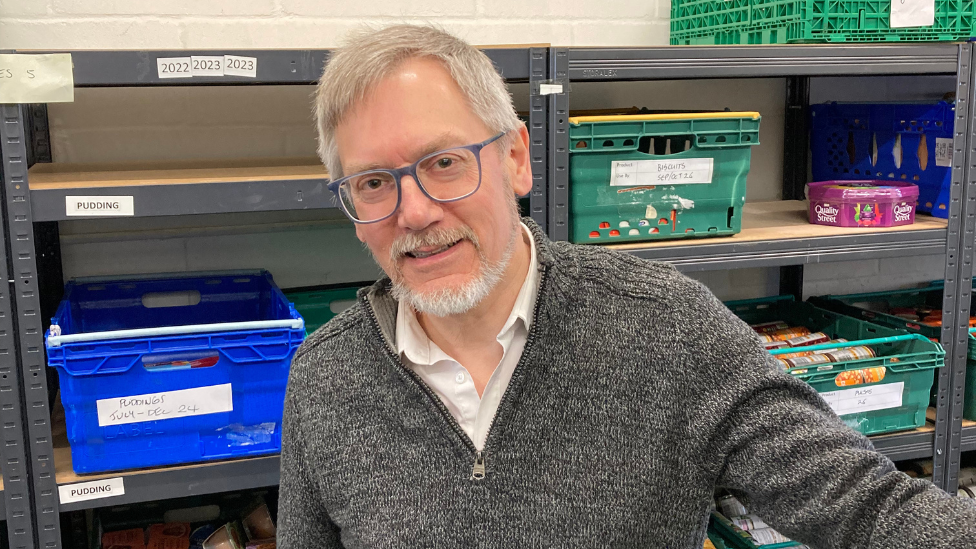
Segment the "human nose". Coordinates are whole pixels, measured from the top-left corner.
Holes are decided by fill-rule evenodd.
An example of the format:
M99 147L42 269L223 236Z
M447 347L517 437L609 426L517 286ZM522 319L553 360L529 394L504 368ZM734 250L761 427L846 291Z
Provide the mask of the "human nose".
M398 224L401 228L411 230L421 230L443 219L443 209L440 204L430 199L421 189L415 178L404 174L401 178L401 198L398 215Z

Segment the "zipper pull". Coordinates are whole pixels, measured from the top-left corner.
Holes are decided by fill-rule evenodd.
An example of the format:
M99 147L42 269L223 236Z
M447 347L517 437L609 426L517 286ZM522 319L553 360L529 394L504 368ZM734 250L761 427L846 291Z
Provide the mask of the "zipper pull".
M481 480L485 478L485 459L483 451L477 451L476 458L473 466L472 473L470 480Z

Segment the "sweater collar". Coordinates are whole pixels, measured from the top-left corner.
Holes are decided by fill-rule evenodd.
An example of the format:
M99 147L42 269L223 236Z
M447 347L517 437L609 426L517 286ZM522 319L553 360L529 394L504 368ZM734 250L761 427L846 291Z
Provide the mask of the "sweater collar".
M391 283L389 277L383 277L371 286L362 290L360 294L365 300L367 306L371 307L376 318L386 344L392 353L396 355L396 334L398 302L390 295ZM530 218L526 217L521 220L528 228L535 242L538 267L541 273L555 261L551 242L538 225ZM536 299L541 299L541 294Z

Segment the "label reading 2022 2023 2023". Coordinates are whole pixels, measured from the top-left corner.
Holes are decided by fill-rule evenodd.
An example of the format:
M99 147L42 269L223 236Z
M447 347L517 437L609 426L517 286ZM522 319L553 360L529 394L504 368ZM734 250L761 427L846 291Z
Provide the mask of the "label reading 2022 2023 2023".
M238 76L252 78L257 78L257 58L232 55L209 55L205 56L195 56L164 58L157 58L157 75L161 79L204 77Z
M710 158L692 158L677 160L646 160L612 161L610 186L644 186L694 184L707 184L712 182L714 159Z

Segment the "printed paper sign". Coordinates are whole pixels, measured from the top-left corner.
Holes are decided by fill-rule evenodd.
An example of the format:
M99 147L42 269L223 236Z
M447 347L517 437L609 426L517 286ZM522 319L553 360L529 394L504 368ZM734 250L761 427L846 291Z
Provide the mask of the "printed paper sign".
M223 63L224 59L223 56L191 56L191 76L224 76Z
M70 102L74 100L73 67L70 54L0 54L0 104Z
M563 93L563 86L560 84L540 84L540 95L560 94Z
M612 161L611 186L677 185L682 184L703 184L712 183L714 158L699 158L697 159L662 160Z
M123 478L118 477L107 479L59 486L60 504L79 502L96 499L120 496L125 494Z
M134 196L66 196L66 216L70 217L79 216L134 216Z
M158 77L162 79L173 78L188 78L192 77L191 62L191 57L176 57L172 58L157 58L157 65Z
M232 384L224 384L190 389L96 400L99 427L187 417L233 411Z
M936 166L943 167L951 167L952 164L953 140L949 138L936 138L935 156Z
M899 407L903 405L904 382L899 382L821 393L820 395L831 407L837 415L841 416L849 414L861 413Z
M253 78L256 78L257 59L252 57L247 57L228 55L224 55L224 74L227 75L241 76Z
M935 0L891 0L890 28L920 27L931 26L934 24L934 6Z

